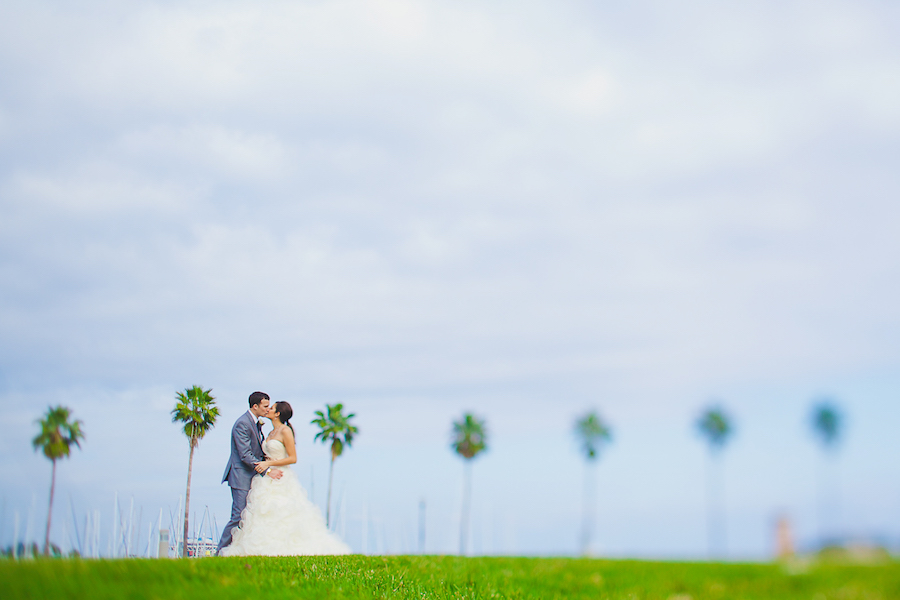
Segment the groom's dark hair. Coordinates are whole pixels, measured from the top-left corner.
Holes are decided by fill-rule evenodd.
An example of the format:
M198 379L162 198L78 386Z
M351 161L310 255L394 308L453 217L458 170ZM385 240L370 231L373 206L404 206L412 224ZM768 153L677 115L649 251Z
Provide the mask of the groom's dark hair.
M260 404L262 400L270 400L269 395L263 392L256 391L249 395L249 405L251 408L255 406Z

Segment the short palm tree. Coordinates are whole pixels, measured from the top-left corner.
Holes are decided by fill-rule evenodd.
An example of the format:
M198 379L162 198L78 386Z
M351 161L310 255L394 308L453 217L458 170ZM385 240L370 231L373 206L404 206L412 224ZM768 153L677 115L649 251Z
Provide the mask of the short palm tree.
M471 494L471 460L487 448L487 440L485 424L484 420L479 419L470 413L466 413L460 420L454 422L452 428L453 441L452 446L453 450L465 460L463 491L463 501L460 526L460 554L465 556L467 549L467 539Z
M181 392L176 392L176 406L171 412L173 422L183 423L183 431L189 441L190 449L185 501L183 544L182 557L188 557L189 512L193 455L200 441L214 426L219 414L219 410L215 403L215 399L211 394L212 389L204 390L199 386L195 385Z
M581 540L581 553L586 556L590 551L594 506L594 492L596 485L596 474L593 468L603 446L611 440L611 429L594 410L575 421L574 433L581 447L582 453L586 461L582 531Z
M349 421L356 415L353 413L342 415L343 405L340 403L333 405L326 404L326 411L315 411L316 419L310 421L321 429L315 436L313 440L321 440L323 444L331 441L331 454L326 512L326 525L330 527L330 513L334 463L336 458L342 455L345 446L349 447L354 437L358 432L358 428Z
M725 553L725 535L724 510L722 496L721 466L718 462L721 452L732 434L733 430L730 417L721 407L714 406L705 410L701 415L696 424L698 431L708 441L710 453L710 466L708 474L708 531L710 551L712 555Z
M835 456L841 435L842 423L842 414L830 398L822 398L817 401L812 410L811 421L813 432L822 445L823 455L826 458ZM819 501L819 530L820 544L824 545L826 541L826 502L825 465L824 460L819 475L818 491Z
M40 449L47 458L51 460L52 470L48 512L44 548L44 555L50 555L50 536L53 504L55 492L56 464L59 459L70 456L71 446L74 444L80 448L80 440L85 438L82 429L83 422L79 420L70 421L71 412L69 408L61 406L49 408L44 416L36 421L40 428L40 433L31 441L35 450Z

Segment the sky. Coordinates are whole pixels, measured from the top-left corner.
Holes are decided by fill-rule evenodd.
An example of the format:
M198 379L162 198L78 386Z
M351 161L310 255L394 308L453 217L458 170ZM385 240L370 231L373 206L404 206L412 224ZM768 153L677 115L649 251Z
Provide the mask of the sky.
M300 478L320 507L325 504L329 450L313 440L312 411L340 401L353 413L361 434L334 467L340 532L356 552L417 552L420 502L425 504L425 552L457 553L464 464L449 448L451 422L470 410L487 422L489 449L473 462L472 554L576 555L585 467L571 429L576 418L595 409L614 432L596 464L594 554L685 559L707 556L707 477L721 473L729 558L767 559L774 552L774 521L786 515L799 546L812 546L821 534L883 539L900 546L900 479L897 466L900 380L900 7L888 1L754 2L441 1L0 2L0 7L0 463L0 545L43 537L51 464L31 447L37 419L50 405L64 404L84 423L85 443L59 465L53 539L64 547L76 546L86 516L97 511L105 550L116 503L133 512L141 550L160 519L171 524L185 490L189 445L170 417L176 392L196 384L213 390L222 416L195 453L191 507L225 523L231 495L220 481L228 455L230 427L255 389L293 404ZM831 397L846 418L839 450L825 458L809 430L810 410L819 397ZM694 425L702 409L717 403L733 417L736 432L713 467Z

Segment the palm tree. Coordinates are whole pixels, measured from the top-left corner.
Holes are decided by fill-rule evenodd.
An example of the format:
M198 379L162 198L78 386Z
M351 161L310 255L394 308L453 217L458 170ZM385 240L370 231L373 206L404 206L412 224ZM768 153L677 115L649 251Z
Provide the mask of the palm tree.
M183 557L188 557L189 513L192 467L194 452L200 441L214 426L216 420L219 415L219 410L215 403L215 399L211 394L212 389L204 390L199 386L195 385L181 392L176 392L176 406L171 412L173 422L183 423L183 431L189 441L190 449L185 501L183 541Z
M596 485L596 474L593 468L603 445L611 440L611 431L609 427L594 410L575 421L574 432L580 444L583 455L586 461L584 492L583 519L581 541L581 555L588 555L590 548L590 540L593 522L594 493Z
M705 410L696 423L697 428L701 435L705 437L709 445L710 453L710 465L708 477L708 530L710 550L711 555L722 554L725 550L725 535L724 512L722 497L721 466L718 461L721 452L733 432L730 418L721 407L714 406Z
M345 446L350 447L354 436L358 434L358 428L349 422L356 415L352 412L346 416L342 415L343 405L340 403L333 405L326 404L327 415L321 411L315 411L317 418L310 422L321 429L315 436L314 440L321 440L323 444L331 440L331 455L326 512L326 525L330 527L330 513L334 463L336 458L342 455Z
M40 426L40 433L31 441L35 450L41 449L44 455L51 460L52 466L51 482L44 550L44 555L49 555L50 549L50 537L52 510L55 492L56 464L58 459L70 456L71 446L74 444L80 448L80 440L85 438L82 429L83 422L79 420L70 421L71 412L69 408L61 406L49 407L44 417L35 421Z
M819 439L825 450L834 450L839 439L842 422L841 414L829 399L823 399L813 408L812 420L812 424L814 432Z
M460 554L465 556L467 548L467 539L471 492L471 460L487 448L487 444L485 422L470 413L466 413L460 420L454 422L452 428L453 441L452 446L455 452L465 459L463 501L460 529Z
M814 434L822 445L823 455L826 458L835 456L840 438L842 426L842 414L830 398L820 398L814 406L811 415L811 424ZM826 502L825 465L823 461L819 476L818 488L819 502L819 535L821 544L825 545L826 531L825 520Z

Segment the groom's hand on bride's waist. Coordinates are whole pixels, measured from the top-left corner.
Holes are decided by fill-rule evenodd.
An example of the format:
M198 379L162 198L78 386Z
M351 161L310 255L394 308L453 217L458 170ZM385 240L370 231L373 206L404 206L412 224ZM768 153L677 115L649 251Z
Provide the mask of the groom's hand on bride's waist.
M269 466L266 461L261 461L253 464L257 472L262 475L268 475L272 478L276 480L280 479L282 476L282 471L278 469Z
M265 472L261 473L264 476L268 475L270 477L275 480L279 480L282 477L283 473L282 471L273 467L269 467Z

